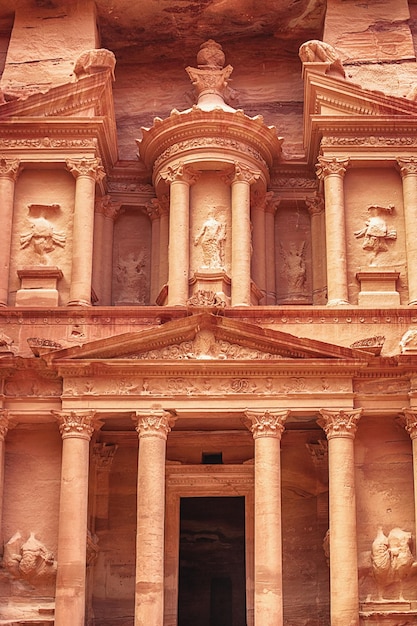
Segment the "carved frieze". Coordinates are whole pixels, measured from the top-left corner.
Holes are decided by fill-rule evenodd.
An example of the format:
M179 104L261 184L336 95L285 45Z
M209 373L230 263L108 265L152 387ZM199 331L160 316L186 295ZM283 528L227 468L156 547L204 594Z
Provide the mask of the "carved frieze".
M54 380L50 380L43 378L35 372L31 371L20 371L15 373L12 377L8 378L5 384L5 395L9 397L14 397L18 398L27 397L56 397L61 395L62 391L62 386L60 381Z
M409 135L405 136L393 135L376 135L368 134L364 135L324 136L320 143L323 147L340 146L353 146L376 147L394 146L403 147L411 147L417 145L417 138Z

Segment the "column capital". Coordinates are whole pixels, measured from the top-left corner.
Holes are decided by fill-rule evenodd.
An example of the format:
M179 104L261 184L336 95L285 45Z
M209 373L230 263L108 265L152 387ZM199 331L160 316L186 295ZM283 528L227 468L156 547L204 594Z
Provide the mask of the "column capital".
M398 157L397 160L397 164L398 164L401 176L404 177L408 175L417 175L417 158L413 157L406 158Z
M81 176L85 176L94 179L97 183L104 178L106 174L101 162L101 158L89 158L86 157L78 159L66 159L66 166L76 179Z
M190 185L194 184L198 180L200 173L196 171L190 166L186 165L182 162L180 162L172 166L168 166L166 170L162 171L160 174L161 178L170 184L180 181L180 182L184 182Z
M310 216L318 215L323 213L325 208L323 196L321 194L317 194L313 196L309 196L305 198L305 203Z
M280 439L284 430L284 424L290 412L289 410L271 410L267 409L263 410L251 410L249 409L244 412L248 420L248 428L252 433L254 439L265 437L270 437Z
M154 198L148 203L146 205L146 210L149 217L152 221L160 218L162 214L167 214L169 211L169 201L165 195L163 199Z
M121 204L116 204L112 202L110 195L105 195L95 199L95 212L101 214L106 217L110 219L114 220L120 211L121 208Z
M261 171L253 170L249 167L235 160L234 166L229 169L224 171L221 175L223 182L230 185L237 182L244 182L251 185L257 181L261 175Z
M317 421L318 425L325 431L328 440L332 438L341 437L354 439L356 432L358 422L364 409L342 410L333 410L321 409L319 412L321 416Z
M411 439L417 439L417 411L407 408L402 408L402 412L404 419L403 424L405 429L409 434Z
M14 182L16 180L20 169L20 161L17 159L8 159L0 154L0 177L4 178L8 178Z
M160 438L166 440L168 434L171 430L175 422L176 418L173 412L154 408L156 409L140 410L136 411L132 418L136 424L136 430L138 433L140 439L151 437Z
M102 423L96 417L96 411L91 410L82 412L76 411L51 411L58 423L62 439L73 438L83 439L89 441L91 438L93 432L101 427Z
M347 158L338 158L334 157L330 158L319 156L318 158L318 162L316 165L316 174L319 179L323 179L330 175L337 175L343 178L350 163L350 159L346 157Z
M9 411L6 409L0 409L0 441L4 441L6 437L9 427Z
M273 207L276 203L275 193L272 191L268 191L268 192L263 189L256 189L251 193L251 206L257 210L266 212L271 204Z

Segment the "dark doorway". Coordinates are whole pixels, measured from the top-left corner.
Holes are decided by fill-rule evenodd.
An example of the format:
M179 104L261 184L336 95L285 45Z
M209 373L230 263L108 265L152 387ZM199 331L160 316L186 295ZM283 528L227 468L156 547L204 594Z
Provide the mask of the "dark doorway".
M180 546L178 626L242 626L246 626L246 587L245 564L245 497L197 497L180 499Z

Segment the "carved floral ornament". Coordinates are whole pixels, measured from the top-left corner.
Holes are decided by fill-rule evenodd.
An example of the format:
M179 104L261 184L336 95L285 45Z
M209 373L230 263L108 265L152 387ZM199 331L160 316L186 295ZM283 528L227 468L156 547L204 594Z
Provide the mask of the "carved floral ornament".
M60 432L63 439L70 438L78 438L90 441L93 431L100 428L102 424L96 417L96 411L91 411L83 412L71 411L67 412L63 411L52 411L52 413L58 421Z
M252 432L254 439L265 437L269 437L281 439L282 434L284 430L284 425L290 411L286 410L251 410L247 409L245 413L249 430Z
M136 429L140 439L152 437L160 438L166 440L168 434L171 430L175 422L176 417L173 411L168 411L157 408L153 408L148 410L138 410L132 418L136 423Z
M192 185L197 181L200 174L191 167L186 165L182 162L167 167L165 171L161 172L161 176L164 180L170 184L177 182L183 182Z
M101 162L101 158L90 158L84 157L80 159L66 159L66 166L76 179L77 177L82 176L94 179L97 183L104 178L106 174Z
M323 179L328 176L332 175L336 175L342 177L345 175L346 171L350 164L349 158L335 158L337 157L327 158L319 155L318 159L318 163L316 166L316 174L319 179Z
M325 431L328 440L332 438L341 437L353 439L356 433L358 422L364 409L345 410L335 411L322 409L319 411L321 416L317 421L318 425Z
M4 441L5 438L7 434L9 427L9 411L5 409L0 409L0 441Z
M20 161L17 159L7 159L3 156L0 156L0 177L10 178L13 181L15 181L19 172L20 165Z

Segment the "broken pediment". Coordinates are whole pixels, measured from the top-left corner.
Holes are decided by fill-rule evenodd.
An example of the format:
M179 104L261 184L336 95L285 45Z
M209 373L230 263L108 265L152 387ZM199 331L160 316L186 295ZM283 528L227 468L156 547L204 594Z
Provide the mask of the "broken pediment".
M252 360L289 359L313 359L366 360L373 355L361 351L306 338L300 338L285 332L263 328L253 324L206 313L201 313L177 320L147 330L127 333L65 349L56 350L44 355L44 359L49 363L66 361L123 359L130 360Z

